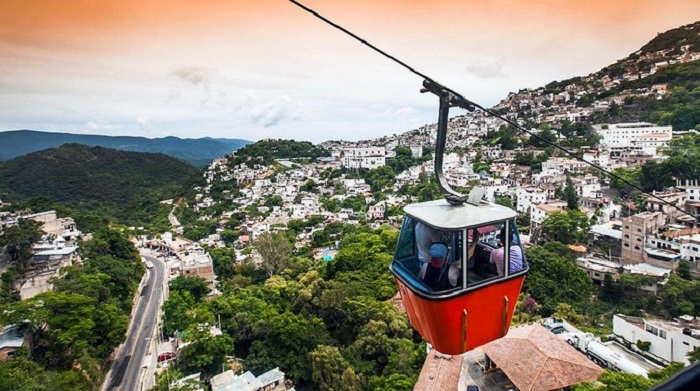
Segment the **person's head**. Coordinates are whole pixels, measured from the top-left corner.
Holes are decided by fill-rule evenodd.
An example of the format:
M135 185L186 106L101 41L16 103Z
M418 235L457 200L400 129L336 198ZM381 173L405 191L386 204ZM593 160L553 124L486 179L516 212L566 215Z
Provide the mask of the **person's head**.
M507 228L503 227L500 232L499 236L499 240L501 244L505 246L506 238L506 229Z
M431 246L430 250L431 264L435 267L441 267L447 255L447 245L440 243L436 243Z

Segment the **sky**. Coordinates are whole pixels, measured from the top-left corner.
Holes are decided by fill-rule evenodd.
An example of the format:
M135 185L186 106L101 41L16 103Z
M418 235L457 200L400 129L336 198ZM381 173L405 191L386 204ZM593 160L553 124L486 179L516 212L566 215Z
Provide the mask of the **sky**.
M260 139L271 137L319 142L331 139L359 140L408 131L437 120L437 97L419 92L423 80L330 27L285 0L1 0L0 5L0 131L22 129L91 134L197 138L202 137ZM443 0L301 0L305 4L428 75L484 106L495 105L511 91L542 86L552 81L589 74L637 50L658 33L700 20L700 2L684 0L495 0L465 1Z

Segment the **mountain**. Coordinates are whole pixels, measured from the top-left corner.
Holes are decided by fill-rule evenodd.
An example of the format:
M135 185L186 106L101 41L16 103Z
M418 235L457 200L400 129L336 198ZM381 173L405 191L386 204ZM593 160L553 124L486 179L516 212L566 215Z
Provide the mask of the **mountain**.
M17 202L33 197L47 197L56 202L83 210L94 210L101 208L112 214L117 214L127 206L149 198L174 196L188 180L199 174L199 170L185 162L163 154L130 152L100 147L91 147L79 144L66 144L59 147L32 153L0 163L0 194L5 193Z
M54 148L69 143L76 143L91 146L97 146L135 152L146 152L161 153L184 160L196 166L204 166L212 160L226 155L252 142L240 139L214 139L210 138L190 139L182 139L175 137L170 137L150 139L143 137L92 135L47 132L28 130L15 130L11 131L0 132L0 161L4 161L30 153L50 148Z

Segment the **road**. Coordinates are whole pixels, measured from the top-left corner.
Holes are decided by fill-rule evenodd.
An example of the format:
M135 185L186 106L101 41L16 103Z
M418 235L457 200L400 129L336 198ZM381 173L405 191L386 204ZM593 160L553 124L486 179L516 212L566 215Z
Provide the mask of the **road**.
M153 263L153 268L147 270L148 275L142 289L137 303L132 313L133 318L127 333L127 338L118 351L114 362L103 387L102 391L135 391L141 389L143 363L145 355L156 354L150 349L155 328L158 321L166 274L165 265L161 260L143 253L142 256Z
M178 206L179 205L174 205L173 209L171 211L168 216L168 218L172 226L175 227L175 228L180 226L180 224L175 215L175 211Z

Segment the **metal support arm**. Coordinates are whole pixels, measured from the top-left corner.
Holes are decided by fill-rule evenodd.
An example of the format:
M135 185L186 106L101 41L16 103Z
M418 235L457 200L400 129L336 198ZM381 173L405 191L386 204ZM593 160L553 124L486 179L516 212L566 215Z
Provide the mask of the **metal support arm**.
M440 101L435 154L435 174L438 184L446 199L451 205L460 205L467 201L468 196L460 193L451 188L444 175L443 170L443 161L447 136L447 130L449 119L449 111L450 107L460 107L470 111L474 111L475 107L473 103L465 99L456 96L448 91L442 85L425 80L421 92L430 92L438 96Z

